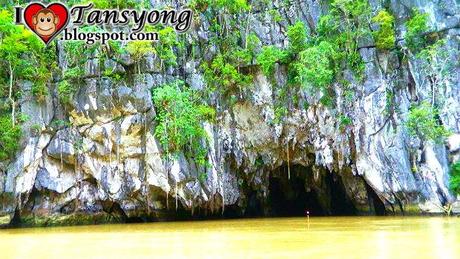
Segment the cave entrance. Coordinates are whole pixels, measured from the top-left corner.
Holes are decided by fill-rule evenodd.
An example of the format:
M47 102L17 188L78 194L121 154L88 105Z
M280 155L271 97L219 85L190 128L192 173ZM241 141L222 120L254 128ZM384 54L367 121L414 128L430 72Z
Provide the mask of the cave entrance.
M347 196L345 189L340 177L326 171L319 181L314 182L312 168L296 165L290 167L290 178L288 178L288 169L286 165L282 165L270 174L269 179L268 212L269 216L279 217L286 216L304 216L308 210L311 215L321 216L324 215L356 215L356 210Z

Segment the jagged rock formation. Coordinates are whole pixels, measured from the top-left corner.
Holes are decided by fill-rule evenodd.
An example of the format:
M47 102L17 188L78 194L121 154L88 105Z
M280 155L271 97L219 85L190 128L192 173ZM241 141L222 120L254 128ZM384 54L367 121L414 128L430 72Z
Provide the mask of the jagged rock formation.
M89 215L114 214L124 217L169 218L178 213L193 213L203 215L220 215L224 203L228 215L275 215L283 209L282 203L295 201L306 204L301 209L308 208L319 214L361 213L366 214L401 213L442 213L445 204L458 204L458 199L448 191L449 163L460 156L460 66L450 72L457 75L452 87L445 90L446 108L440 112L440 121L455 133L443 144L423 146L409 136L403 124L407 117L411 99L429 92L428 86L418 83L424 76L398 59L394 53L379 53L372 43L363 45L359 52L366 63L364 83L355 83L355 99L350 106L336 109L346 109L353 122L343 130L337 123L337 112L322 106L311 106L306 109L295 109L281 124L273 124L274 111L273 88L270 82L258 69L254 69L254 82L245 99L223 112L216 125L203 125L210 138L209 160L211 164L206 173L207 179L200 182L194 162L182 155L172 160L169 171L162 156L161 148L153 134L155 113L150 89L180 77L197 90L206 83L199 69L200 60L189 57L180 65L183 69L160 73L155 66L156 59L148 57L142 65L142 72L126 82L115 82L101 76L96 58L87 63L84 84L69 107L61 106L55 89L41 104L30 99L30 83L23 83L24 97L20 110L31 117L23 128L28 129L37 124L46 129L37 134L29 133L23 139L21 150L10 164L0 166L0 215L16 215L23 218L32 215L45 216L79 214ZM460 7L455 0L431 1L392 1L390 6L396 17L396 28L398 39L404 34L403 20L411 8L417 8L429 14L430 22L454 48L458 50L460 33ZM255 12L251 17L250 30L256 33L263 44L286 45L285 29L288 24L300 19L314 26L323 10L315 0L299 0L288 9L281 8L280 13L288 19L278 24L269 23L262 13ZM209 22L204 19L189 32L189 42L208 41L207 29ZM396 87L395 103L399 112L390 117L384 114L387 85ZM284 67L277 67L276 77L279 82L286 82L286 73ZM52 125L53 120L65 118L68 114L71 125L63 126ZM59 53L60 67L66 68L66 54L60 47ZM369 1L374 10L379 6L379 1ZM128 55L125 63L133 64ZM108 66L119 66L113 61ZM418 169L417 173L412 172L415 165ZM395 71L389 77L388 71Z

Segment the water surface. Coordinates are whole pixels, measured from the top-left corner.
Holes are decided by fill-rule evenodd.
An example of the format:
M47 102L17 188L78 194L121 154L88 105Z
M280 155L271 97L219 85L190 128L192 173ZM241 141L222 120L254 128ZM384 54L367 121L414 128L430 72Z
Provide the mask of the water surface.
M460 258L460 218L378 217L316 217L307 222L306 218L287 218L253 219L137 224L89 226L77 227L37 228L0 230L0 258L156 258L161 257L178 258L182 257L193 258L405 258Z

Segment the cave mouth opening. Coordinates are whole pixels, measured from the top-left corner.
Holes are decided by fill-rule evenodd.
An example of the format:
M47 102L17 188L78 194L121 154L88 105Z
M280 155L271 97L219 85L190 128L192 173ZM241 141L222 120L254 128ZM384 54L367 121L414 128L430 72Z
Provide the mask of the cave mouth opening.
M287 165L283 165L272 171L269 177L269 182L266 215L271 217L306 216L307 210L311 216L324 216L328 215L333 216L352 215L356 215L356 210L346 193L345 188L340 177L336 174L326 171L322 175L319 180L315 180L312 168L299 165L294 165L289 167L289 173Z

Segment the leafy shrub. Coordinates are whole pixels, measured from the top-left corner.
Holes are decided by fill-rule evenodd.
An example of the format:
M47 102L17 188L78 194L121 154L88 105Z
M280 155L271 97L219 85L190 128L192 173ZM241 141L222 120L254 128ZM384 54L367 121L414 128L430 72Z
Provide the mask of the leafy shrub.
M209 0L193 0L189 2L189 7L196 12L205 12L207 9L209 5Z
M263 72L266 76L272 75L275 64L275 63L279 62L284 59L286 55L285 52L275 46L264 46L262 49L261 53L258 55L257 59L257 63L260 65Z
M440 125L436 118L439 113L427 102L423 102L419 105L411 107L406 125L410 135L418 137L425 142L430 140L438 143L443 141L446 137L450 135L450 132Z
M214 109L206 105L200 103L196 95L193 91L186 89L182 81L177 81L170 84L166 84L158 88L153 88L153 100L158 113L155 118L158 125L155 127L155 136L159 139L162 146L167 153L172 154L176 153L188 148L188 154L195 156L196 160L204 159L204 154L200 150L203 139L206 139L206 134L201 124L203 121L212 120L215 115Z
M243 66L250 65L250 64L252 60L252 56L251 52L247 49L246 49L239 47L235 47L234 51L232 55L228 57L229 61L233 64L236 64L238 67Z
M319 45L311 47L303 51L299 55L299 59L295 66L297 71L297 81L305 88L311 89L311 87L318 89L326 89L332 82L334 77L334 73L333 66L331 61L333 58L335 51L332 45L326 41L322 41Z
M72 97L76 90L71 84L68 80L62 80L58 85L58 92L59 98L63 104L70 104L71 100Z
M211 57L202 62L201 66L207 86L206 90L208 94L217 94L217 98L221 101L223 105L232 104L237 100L237 96L242 97L243 90L253 80L248 70L255 57L256 50L260 45L260 41L255 33L250 33L247 29L247 24L249 20L241 16L242 13L249 11L251 7L246 0L195 0L191 2L191 7L203 13L211 23L209 28L210 40L203 46L193 45L192 55L195 49L206 52L212 53ZM225 100L220 99L224 96Z
M417 52L421 50L426 44L426 37L424 34L429 30L428 23L428 15L424 13L420 13L418 10L414 10L413 15L406 23L406 33L404 37L407 47L413 52Z
M337 17L330 14L326 15L324 15L320 17L316 30L317 34L318 41L336 39L337 37L340 33L340 24L338 21Z
M223 55L219 53L213 60L211 64L205 63L202 66L204 70L204 75L209 87L211 87L211 90L218 90L224 93L229 93L237 91L246 86L251 82L252 78L251 76L242 74L238 71L238 67L227 62Z
M130 54L132 58L137 64L136 69L137 67L137 73L140 73L140 61L148 55L156 52L155 48L152 46L152 42L150 41L131 41L127 44L126 49L126 51ZM161 58L165 58L164 56ZM175 59L175 55L173 58Z
M172 27L166 27L158 31L159 37L160 40L154 45L157 56L161 60L163 65L170 66L177 66L177 57L174 51L174 48L181 48L182 46L181 42L178 42L177 35Z
M394 21L394 17L388 12L382 9L376 16L371 20L379 25L379 30L373 33L374 39L376 43L377 48L384 50L388 50L394 47L395 43Z
M144 2L146 1L130 0L126 0L122 1L116 0L71 0L67 2L68 6L79 4L93 3L94 4L94 8L103 9L131 9L142 6L147 7L149 7Z
M283 18L282 17L279 11L275 9L270 9L268 12L271 17L275 23L277 22L281 22Z
M36 82L32 89L32 93L36 96L43 97L47 92L45 83L51 78L51 69L55 63L52 57L48 55L48 51L32 32L24 28L24 26L14 24L12 13L7 10L0 10L0 77L5 78L8 85L6 91L2 91L2 95L0 99L8 98L9 108L11 110L12 124L16 123L15 112L17 108L16 100L19 92L17 81L22 80L28 80Z
M450 175L450 182L449 186L450 188L455 194L460 195L460 161L458 161L451 166Z
M351 125L352 125L352 119L349 117L343 114L342 113L339 117L339 129L342 131L347 127Z
M62 81L58 83L58 96L62 103L66 104L70 104L71 101L74 94L77 92L78 88L79 79L80 79L84 76L84 72L82 68L78 66L76 66L65 71L63 76L63 80Z
M202 12L206 11L209 8L215 10L222 11L226 13L235 14L246 11L249 11L251 7L246 0L192 0L189 5L191 9Z
M457 56L460 53L456 49L448 47L445 39L441 40L437 40L435 43L428 45L421 50L416 56L419 62L417 73L424 75L425 78L430 79L424 82L430 90L426 95L431 95L431 101L435 106L442 107L446 104L446 89L455 85L455 80L458 76L458 73L453 73L458 65L459 60L451 57Z
M303 22L299 21L298 21L293 25L288 27L287 32L287 36L289 41L289 45L288 50L291 55L295 55L300 52L304 50L307 46L307 40L306 42L307 35L306 28Z
M246 48L245 48L250 54L252 59L253 57L254 59L256 52L256 50L261 43L259 38L258 37L255 33L249 33L246 38Z
M0 161L8 159L12 157L19 147L19 141L22 135L20 126L15 125L14 127L9 116L1 116L0 119Z
M209 1L217 8L222 9L226 9L229 13L233 14L241 12L250 10L251 6L248 4L246 0L216 0L212 1Z
M370 36L369 24L371 13L371 9L367 0L336 0L331 3L331 17L328 25L334 29L337 28L339 32L334 32L328 39L329 42L340 47L340 59L345 61L351 69L352 68L356 75L361 78L363 74L364 67L364 63L358 51L358 42Z
M274 112L274 118L273 123L278 124L282 122L282 118L283 118L287 115L288 111L286 107L283 105L284 106L279 106L275 107Z
M155 53L155 49L153 48L152 43L151 41L130 41L127 45L126 49L127 51L136 62L140 61L143 58L148 54L151 53Z
M367 0L334 0L331 5L332 5L333 9L332 11L337 13L341 13L345 18L360 19L367 16L370 12L370 8Z

